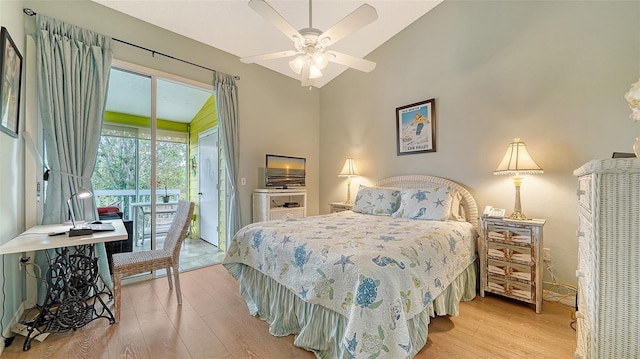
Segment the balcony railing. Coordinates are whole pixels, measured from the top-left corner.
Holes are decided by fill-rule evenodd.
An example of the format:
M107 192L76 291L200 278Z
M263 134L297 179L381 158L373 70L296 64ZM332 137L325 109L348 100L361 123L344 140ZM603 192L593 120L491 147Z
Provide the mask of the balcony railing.
M132 214L130 213L131 203L151 203L151 192L149 188L144 190L93 190L97 207L117 206L123 213L123 218L125 219L132 220ZM168 189L167 193L170 198L170 202L179 201L181 193L180 189ZM156 192L156 203L160 204L163 203L163 197L165 194L165 189L158 189Z

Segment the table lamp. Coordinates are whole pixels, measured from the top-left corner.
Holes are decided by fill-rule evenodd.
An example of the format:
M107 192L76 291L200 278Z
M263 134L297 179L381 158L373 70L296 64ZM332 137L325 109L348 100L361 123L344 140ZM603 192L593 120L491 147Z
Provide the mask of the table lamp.
M350 191L351 179L352 176L359 176L359 173L353 158L347 158L343 167L340 173L339 172L339 177L347 177L347 198L344 204L352 204Z
M75 236L91 234L93 230L85 228L76 228L76 221L75 214L73 209L72 200L75 196L79 199L85 199L89 198L93 196L92 192L82 187L80 187L76 193L72 194L70 198L67 200L67 204L72 222L73 227L69 231L69 236Z
M504 157L494 172L494 175L514 175L513 179L515 187L515 199L514 212L507 218L518 220L525 220L530 219L521 211L520 188L522 181L522 174L540 174L544 172L535 162L531 157L528 152L524 142L521 142L519 138L515 138L513 142L509 144Z

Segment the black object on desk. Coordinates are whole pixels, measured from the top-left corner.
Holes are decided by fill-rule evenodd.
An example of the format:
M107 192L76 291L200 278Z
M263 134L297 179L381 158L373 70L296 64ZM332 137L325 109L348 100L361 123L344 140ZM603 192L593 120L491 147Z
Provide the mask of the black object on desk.
M69 237L80 236L92 235L93 231L91 228L70 228L69 231Z

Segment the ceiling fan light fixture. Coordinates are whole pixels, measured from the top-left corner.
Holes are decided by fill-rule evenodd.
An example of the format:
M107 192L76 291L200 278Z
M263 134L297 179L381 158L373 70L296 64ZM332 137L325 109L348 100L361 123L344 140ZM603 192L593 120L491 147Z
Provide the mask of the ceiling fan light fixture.
M318 78L322 76L322 73L320 69L316 65L312 64L310 65L309 66L309 79L313 79Z
M313 63L316 66L320 69L324 69L327 65L329 61L327 56L322 52L317 52L312 55Z
M304 56L300 55L294 59L289 62L290 67L296 74L300 74L302 70L303 67L306 63Z

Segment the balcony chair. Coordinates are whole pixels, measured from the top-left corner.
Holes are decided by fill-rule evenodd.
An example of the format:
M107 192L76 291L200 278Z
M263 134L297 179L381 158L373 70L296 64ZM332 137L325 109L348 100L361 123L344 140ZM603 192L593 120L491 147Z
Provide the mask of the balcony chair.
M194 203L186 201L179 201L177 209L172 222L170 226L162 249L127 253L118 253L113 255L114 306L115 312L115 321L120 322L121 298L121 282L123 277L159 269L166 269L170 289L173 289L171 274L171 267L173 270L173 274L176 284L176 293L178 304L182 304L182 301L178 269L181 246L191 222L194 209Z

